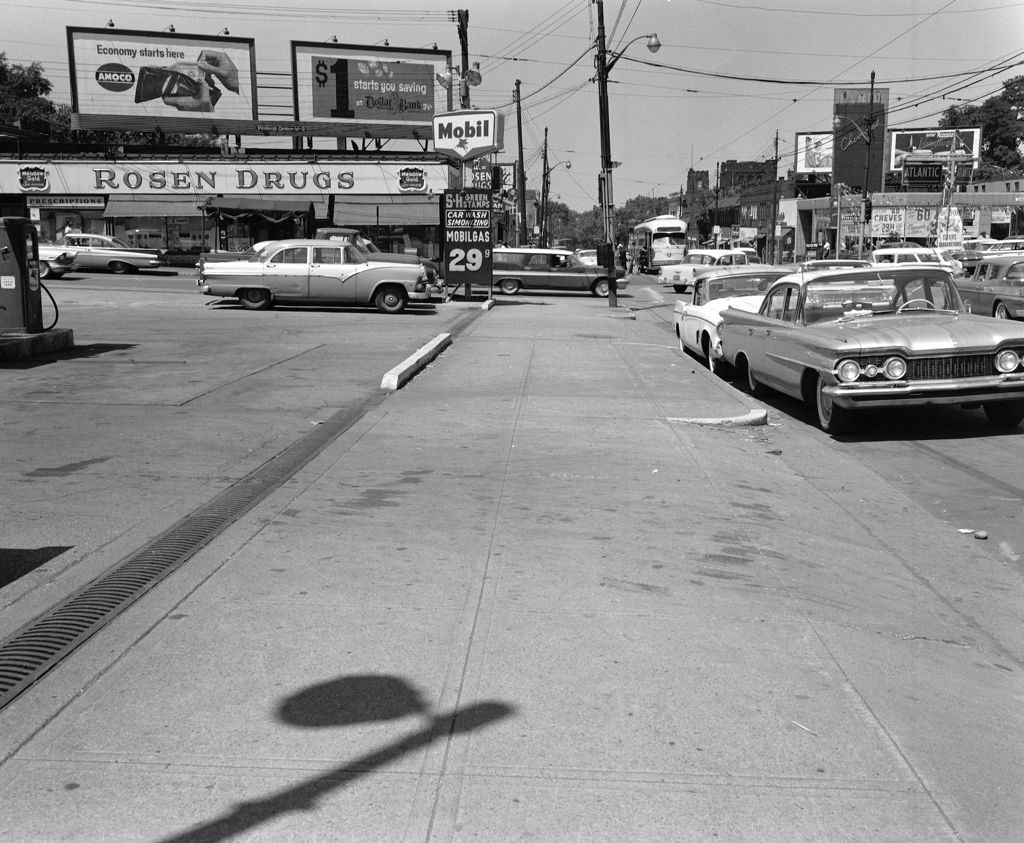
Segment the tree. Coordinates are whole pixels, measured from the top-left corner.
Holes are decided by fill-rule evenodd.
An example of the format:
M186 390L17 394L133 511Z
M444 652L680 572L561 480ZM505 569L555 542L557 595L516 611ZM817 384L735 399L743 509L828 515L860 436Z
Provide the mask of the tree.
M939 121L939 128L981 127L982 133L980 180L1003 176L1008 172L1019 172L1024 170L1024 155L1020 152L1024 141L1024 75L1003 82L1003 91L979 105L951 106Z
M0 52L0 122L43 134L50 135L55 111L55 107L48 97L52 90L52 84L44 76L42 67L37 61L26 67L7 63L6 53Z

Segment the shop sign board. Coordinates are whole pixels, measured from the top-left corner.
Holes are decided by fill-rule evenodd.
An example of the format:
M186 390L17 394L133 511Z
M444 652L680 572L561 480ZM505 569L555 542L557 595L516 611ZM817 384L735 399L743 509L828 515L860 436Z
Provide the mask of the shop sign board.
M490 287L492 283L492 194L490 190L464 189L460 190L446 190L443 195L444 258L446 282L452 287L467 284Z
M124 129L230 133L252 125L258 115L254 41L247 38L105 28L66 27L74 129Z
M448 164L392 161L380 162L237 161L199 160L189 162L160 160L102 161L39 161L13 160L0 162L0 193L20 194L32 197L73 194L88 197L115 195L188 196L204 197L219 194L272 197L383 194L389 195L438 193L448 187Z
M441 82L451 64L451 52L437 49L409 49L374 46L292 41L291 46L294 111L295 119L305 125L320 125L331 134L349 133L357 137L430 138L434 117L451 107L451 91Z
M433 119L434 148L436 152L461 160L467 160L500 150L503 145L503 121L500 114L493 110L465 110L438 115Z

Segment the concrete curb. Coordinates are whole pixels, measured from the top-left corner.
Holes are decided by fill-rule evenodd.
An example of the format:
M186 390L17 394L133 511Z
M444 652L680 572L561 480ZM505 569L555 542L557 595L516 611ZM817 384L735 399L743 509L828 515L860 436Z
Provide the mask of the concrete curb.
M741 416L714 418L690 418L670 417L666 420L671 423L689 424L713 426L758 426L767 424L767 411L763 409L754 409Z
M72 329L52 329L38 333L16 332L0 334L0 361L13 361L25 359L38 355L66 350L74 346L73 333Z
M393 391L398 390L416 374L424 368L452 343L452 335L448 333L443 333L434 338L384 375L380 385L382 389Z

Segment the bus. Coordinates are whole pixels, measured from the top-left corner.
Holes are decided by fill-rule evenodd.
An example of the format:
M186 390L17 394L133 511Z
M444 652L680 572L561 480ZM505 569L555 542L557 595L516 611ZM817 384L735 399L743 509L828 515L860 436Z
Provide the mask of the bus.
M677 263L681 261L687 252L687 222L675 216L666 214L647 219L634 227L629 238L628 252L629 266L633 272L656 272L660 266Z

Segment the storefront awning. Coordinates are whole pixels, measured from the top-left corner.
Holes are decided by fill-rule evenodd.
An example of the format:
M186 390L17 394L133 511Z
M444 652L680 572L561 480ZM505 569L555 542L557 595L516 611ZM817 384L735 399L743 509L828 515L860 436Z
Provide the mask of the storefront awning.
M255 197L243 197L214 197L209 200L208 207L212 209L235 212L243 212L248 211L260 213L310 213L314 203L309 199L287 199Z
M333 223L338 226L362 227L380 225L429 225L436 226L440 224L440 214L438 198L425 196L410 195L406 196L356 196L336 197L333 218Z
M202 211L198 207L202 200L191 197L167 197L145 199L111 198L108 202L103 214L104 218L177 217L197 217L202 215Z

